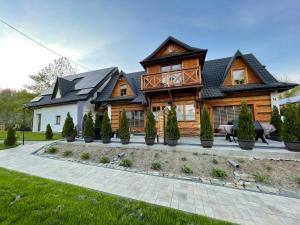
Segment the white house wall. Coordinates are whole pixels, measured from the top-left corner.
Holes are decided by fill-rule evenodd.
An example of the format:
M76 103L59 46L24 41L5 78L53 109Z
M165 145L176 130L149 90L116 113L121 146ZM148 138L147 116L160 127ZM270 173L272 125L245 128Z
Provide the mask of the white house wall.
M38 114L41 114L41 130L39 131L46 131L46 128L47 124L50 124L53 131L54 132L60 132L62 131L64 122L66 118L68 112L70 113L73 119L75 125L76 125L77 117L77 104L68 104L70 105L65 105L46 107L42 108L34 109L33 118L33 131L36 132L38 131ZM56 116L60 116L61 117L60 124L56 124Z

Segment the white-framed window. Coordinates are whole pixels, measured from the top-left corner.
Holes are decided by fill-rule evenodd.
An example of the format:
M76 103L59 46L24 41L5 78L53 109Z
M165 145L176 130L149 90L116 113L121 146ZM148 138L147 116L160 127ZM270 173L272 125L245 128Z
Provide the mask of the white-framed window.
M195 108L194 104L188 104L190 105L185 105L185 114L186 118L184 118L188 121L194 121L196 119L195 112Z
M126 96L127 94L127 85L123 84L125 85L120 85L120 95L122 96Z
M153 115L154 113L155 120L158 120L158 116L160 111L160 106L153 106L152 109Z
M177 120L179 121L183 121L184 119L184 105L176 105L176 110Z
M243 69L238 69L240 70L236 70L232 71L233 83L234 85L245 84L245 70Z
M62 116L58 115L56 117L56 124L55 122L56 125L60 125L61 121L61 117Z

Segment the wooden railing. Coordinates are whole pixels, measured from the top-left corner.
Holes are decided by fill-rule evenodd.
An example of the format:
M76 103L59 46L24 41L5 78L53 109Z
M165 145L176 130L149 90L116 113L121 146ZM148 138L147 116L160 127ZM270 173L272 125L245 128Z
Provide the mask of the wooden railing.
M194 68L192 68L179 70L175 71L163 72L160 73L143 75L141 81L141 86L142 90L149 90L160 89L176 87L187 86L197 85L201 84L201 81L200 68L198 67Z

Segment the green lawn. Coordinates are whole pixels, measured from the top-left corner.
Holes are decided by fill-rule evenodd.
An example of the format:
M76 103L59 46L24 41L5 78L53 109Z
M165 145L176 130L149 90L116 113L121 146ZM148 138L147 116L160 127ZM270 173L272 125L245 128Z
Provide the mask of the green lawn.
M0 150L11 148L18 146L18 144L17 144L13 146L6 146L2 143L0 143Z
M23 174L0 168L0 224L14 224L31 225L35 224L60 225L64 225L68 224L73 225L88 225L92 224L99 225L135 225L139 224L152 225L176 225L183 224L220 225L231 224L226 222L210 219L206 217L190 214L167 208L157 206L102 193L71 185L52 181Z
M25 132L25 140L30 141L41 141L46 140L45 137L45 133L43 132ZM61 133L54 133L53 138L53 140L61 139L63 138ZM0 140L4 140L6 137L6 131L0 131ZM17 130L17 135L18 141L21 141L22 139L22 132L18 131Z

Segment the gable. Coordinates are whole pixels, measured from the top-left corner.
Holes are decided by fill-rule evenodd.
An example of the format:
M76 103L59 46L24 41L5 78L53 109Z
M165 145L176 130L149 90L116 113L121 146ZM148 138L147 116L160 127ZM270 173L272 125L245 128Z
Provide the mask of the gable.
M120 77L114 87L112 92L111 97L117 97L121 96L121 87L122 85L126 85L126 91L127 95L125 96L134 96L135 94L131 87L127 81L124 76L120 76Z
M245 84L263 84L263 82L255 72L250 68L249 67L241 57L237 57L232 64L230 68L227 73L223 83L224 86L228 86L233 85L233 75L232 77L233 71L243 69L245 70Z
M163 56L175 54L179 54L187 51L186 49L174 43L170 42L166 44L153 56L154 58Z

